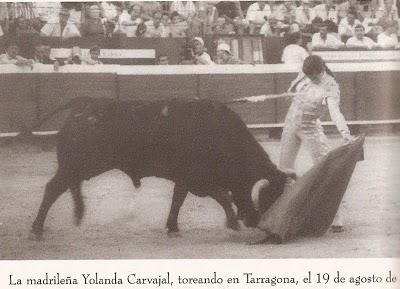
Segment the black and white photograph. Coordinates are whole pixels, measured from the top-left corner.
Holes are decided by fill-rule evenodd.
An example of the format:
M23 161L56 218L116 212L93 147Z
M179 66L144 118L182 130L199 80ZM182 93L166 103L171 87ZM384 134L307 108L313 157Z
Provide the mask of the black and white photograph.
M400 180L399 176L400 146L400 0L303 0L299 1L142 1L0 2L0 264L5 261L72 260L247 259L331 259L380 258L400 260ZM7 275L7 286L15 281Z

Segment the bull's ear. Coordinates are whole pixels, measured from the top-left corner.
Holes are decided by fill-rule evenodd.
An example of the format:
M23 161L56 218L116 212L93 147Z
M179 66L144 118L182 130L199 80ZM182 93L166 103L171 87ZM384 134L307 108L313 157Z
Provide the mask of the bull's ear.
M161 114L166 117L168 117L169 113L169 109L168 106L164 106L162 110L161 109Z

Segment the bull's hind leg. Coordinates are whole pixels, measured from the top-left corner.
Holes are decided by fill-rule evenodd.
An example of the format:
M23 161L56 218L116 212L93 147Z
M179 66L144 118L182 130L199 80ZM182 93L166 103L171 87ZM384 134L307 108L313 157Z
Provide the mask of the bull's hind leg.
M58 173L46 184L45 192L36 218L32 226L32 232L37 236L35 237L40 238L43 232L43 226L48 212L50 208L60 195L68 189L67 180Z
M186 187L179 184L175 184L173 196L170 211L167 222L168 234L180 232L179 231L177 222L179 211L188 193L188 191Z
M79 183L72 185L70 188L74 202L75 208L74 206L75 225L80 225L83 217L84 211L84 204L81 192L81 187L82 183L80 181Z
M238 230L239 229L239 225L238 220L234 211L232 207L232 202L231 198L229 194L226 190L218 190L216 191L212 191L209 193L210 197L211 197L217 201L223 208L225 212L227 220L226 226L234 230Z

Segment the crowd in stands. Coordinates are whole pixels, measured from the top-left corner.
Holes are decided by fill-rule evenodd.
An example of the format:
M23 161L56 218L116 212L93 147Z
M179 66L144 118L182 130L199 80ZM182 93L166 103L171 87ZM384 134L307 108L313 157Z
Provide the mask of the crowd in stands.
M139 37L162 38L168 37L200 39L207 35L261 35L267 37L283 37L287 43L282 60L291 61L304 57L309 49L338 49L343 47L363 49L380 48L398 48L399 16L400 0L325 0L319 1L304 0L300 1L172 1L86 2L0 2L0 35L17 36L22 33L29 33L47 37L59 37L63 39L96 35L111 37L116 34L121 34L127 37ZM230 47L221 45L218 53L222 59L224 54L230 54ZM305 46L303 39L305 35L311 39L309 46Z

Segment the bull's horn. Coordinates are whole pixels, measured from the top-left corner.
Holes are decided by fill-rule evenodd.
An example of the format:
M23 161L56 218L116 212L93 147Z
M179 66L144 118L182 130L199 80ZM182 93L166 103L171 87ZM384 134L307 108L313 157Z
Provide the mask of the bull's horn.
M269 185L269 181L265 179L261 179L255 183L252 188L251 193L252 198L253 202L254 203L256 207L258 207L259 201L259 193L261 189Z

